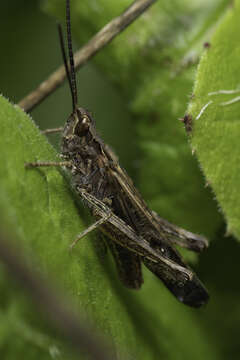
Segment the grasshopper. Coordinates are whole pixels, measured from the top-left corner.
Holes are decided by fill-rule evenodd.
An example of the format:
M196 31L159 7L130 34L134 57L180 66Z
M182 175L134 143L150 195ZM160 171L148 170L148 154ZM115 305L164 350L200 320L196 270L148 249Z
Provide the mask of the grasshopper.
M70 0L66 0L66 13L69 63L66 54L61 26L58 27L63 58L72 96L73 110L63 128L46 130L46 133L62 131L61 153L62 161L58 162L38 162L25 164L29 167L52 166L65 167L71 174L73 188L89 209L96 222L79 235L71 246L72 248L78 240L91 231L97 228L101 231L114 257L120 278L124 285L132 289L139 289L143 282L141 267L142 263L161 280L176 298L185 304L194 307L199 307L207 302L209 297L207 291L196 275L184 262L181 256L173 246L177 244L187 249L199 252L208 246L207 240L203 237L192 233L178 227L161 218L154 212L149 209L139 192L135 188L131 179L120 165L116 156L110 147L104 143L96 131L95 123L90 113L77 105L77 89L72 46L70 12Z

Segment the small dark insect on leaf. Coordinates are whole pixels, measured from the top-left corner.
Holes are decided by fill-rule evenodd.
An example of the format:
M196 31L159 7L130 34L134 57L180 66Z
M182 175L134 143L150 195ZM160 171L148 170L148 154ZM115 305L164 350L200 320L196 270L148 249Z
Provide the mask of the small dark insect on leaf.
M189 114L185 114L184 117L179 119L184 124L186 132L188 133L186 134L190 134L192 131L192 116Z
M159 278L178 300L190 306L199 307L208 301L208 293L203 285L194 273L184 262L173 246L176 244L191 250L199 252L205 249L208 245L207 240L203 237L192 233L178 227L161 218L154 212L149 209L124 169L120 167L116 156L97 134L94 121L88 111L77 106L77 90L71 41L70 12L69 0L66 3L68 45L70 68L67 62L61 27L59 26L60 41L67 75L71 90L73 105L73 110L64 127L62 133L61 156L63 160L59 163L47 162L27 163L27 167L48 166L64 166L72 173L72 181L74 189L88 207L97 221L77 237L72 246L83 236L87 233L98 227L104 236L115 260L120 278L127 288L139 289L143 282L141 267L142 263ZM186 114L183 121L190 131L191 116Z
M211 47L211 43L209 42L204 42L203 47L207 49Z

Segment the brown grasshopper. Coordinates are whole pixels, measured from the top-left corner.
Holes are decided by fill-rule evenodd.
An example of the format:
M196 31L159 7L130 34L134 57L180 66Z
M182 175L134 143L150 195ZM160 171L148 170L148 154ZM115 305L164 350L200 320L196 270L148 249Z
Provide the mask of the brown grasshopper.
M105 144L96 132L95 123L88 111L77 106L77 90L72 47L70 17L70 1L66 0L66 10L69 62L69 67L66 55L61 27L59 26L60 40L63 58L72 96L73 111L63 128L49 130L45 133L62 131L61 155L63 162L39 162L25 164L29 167L50 166L63 166L71 172L73 188L90 210L91 214L96 218L96 222L77 237L71 247L85 234L97 228L102 232L114 257L120 278L127 288L139 289L143 282L141 267L142 262L150 271L156 275L175 296L179 300L185 304L195 307L199 307L207 302L209 297L206 289L191 269L186 265L177 251L172 246L176 244L194 251L200 252L208 246L207 240L203 237L192 233L178 227L161 218L154 212L149 209L140 194L135 188L131 179L120 165L116 156L109 146Z

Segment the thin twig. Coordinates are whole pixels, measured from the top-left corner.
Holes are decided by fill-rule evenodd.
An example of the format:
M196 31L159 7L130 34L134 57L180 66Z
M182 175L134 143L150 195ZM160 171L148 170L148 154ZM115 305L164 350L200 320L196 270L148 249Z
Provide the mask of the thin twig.
M97 360L114 360L113 351L106 345L104 340L84 321L77 315L73 312L72 307L54 287L52 284L41 276L38 271L28 265L29 261L22 256L19 251L8 238L2 234L0 234L0 262L4 263L8 271L18 282L21 286L21 288L27 290L38 308L40 308L48 321L61 333L65 336L68 341L74 348L81 357L84 351L90 358Z
M105 26L84 46L74 54L75 69L77 70L106 45L136 19L149 7L157 0L136 0L132 5L125 10L122 14L111 21ZM44 100L47 96L53 92L62 84L66 77L66 73L63 65L54 72L32 92L17 104L27 112L31 111L34 107Z

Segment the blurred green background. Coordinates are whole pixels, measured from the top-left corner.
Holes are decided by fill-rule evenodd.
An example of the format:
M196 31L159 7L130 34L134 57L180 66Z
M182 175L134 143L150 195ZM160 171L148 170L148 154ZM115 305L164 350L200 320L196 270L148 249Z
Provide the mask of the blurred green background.
M29 1L17 1L12 0L5 2L1 2L0 9L1 22L0 27L1 31L0 36L2 46L1 53L1 92L15 104L36 87L62 63L62 59L56 23L56 18L49 16L41 10L44 1ZM125 165L131 168L136 149L134 137L134 130L127 111L126 106L114 87L102 73L92 63L87 65L77 73L78 81L79 104L92 112L97 121L98 128L104 135L104 139L114 147ZM60 126L65 122L71 111L71 100L68 85L66 82L62 87L55 92L31 113L35 122L43 129ZM51 139L57 147L58 137L52 135ZM128 150L122 142L122 136L126 139Z
M240 287L238 279L240 250L238 242L232 238L226 238L224 220L219 212L211 190L204 188L205 181L199 169L197 159L191 155L191 148L181 123L176 120L184 115L193 85L198 56L202 53L204 40L209 40L208 33L212 31L228 9L229 1L175 1L170 4L167 0L162 2L141 22L142 32L137 26L118 39L99 56L78 72L79 104L92 112L103 139L114 148L123 165L134 179L146 199L160 215L190 230L199 232L209 237L212 246L198 260L184 253L192 262L196 272L209 290L211 299L207 306L199 310L193 310L176 303L170 294L146 271L144 288L137 294L121 291L122 300L136 328L136 348L146 335L146 342L152 351L145 351L143 359L190 359L194 358L225 359L239 359L240 347L238 331L240 322ZM62 62L57 33L55 19L42 10L43 6L60 18L64 15L64 1L33 1L9 0L0 4L0 92L14 103L19 101L51 73ZM118 15L130 2L121 0L115 7L112 1L103 1L98 2L75 2L73 19L76 47L84 42L114 16ZM71 111L71 97L66 83L34 110L32 116L41 129L62 126ZM139 31L140 40L137 44L140 57L130 50ZM51 141L58 147L58 138L53 136ZM94 6L105 9L94 14ZM141 307L134 306L138 301ZM81 24L78 31L76 24Z

